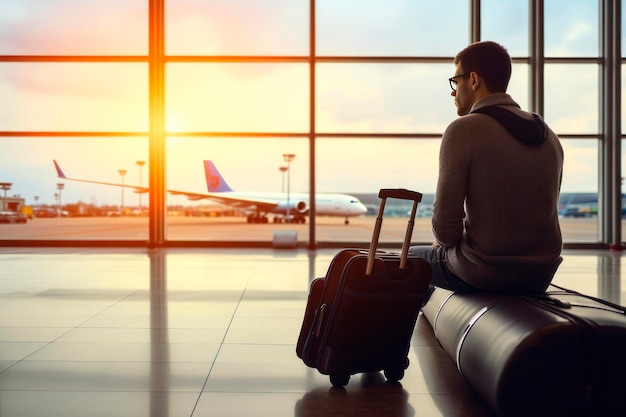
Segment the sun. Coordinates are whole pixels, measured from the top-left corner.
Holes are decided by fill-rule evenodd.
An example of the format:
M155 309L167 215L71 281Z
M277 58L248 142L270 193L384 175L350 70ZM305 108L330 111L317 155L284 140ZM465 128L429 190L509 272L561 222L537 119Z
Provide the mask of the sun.
M167 133L183 132L188 130L188 123L185 117L176 113L176 112L171 111L166 114L166 119L165 128Z

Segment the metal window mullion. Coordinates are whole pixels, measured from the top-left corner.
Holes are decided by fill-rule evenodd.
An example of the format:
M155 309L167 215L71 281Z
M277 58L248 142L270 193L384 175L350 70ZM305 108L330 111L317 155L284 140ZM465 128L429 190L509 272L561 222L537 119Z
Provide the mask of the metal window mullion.
M612 0L613 6L612 12L609 15L613 22L611 30L611 40L613 60L612 71L613 82L612 89L612 96L613 102L611 122L613 126L613 135L614 139L612 145L613 189L615 199L613 209L615 222L613 230L613 239L614 249L622 249L622 220L622 213L621 180L622 176L621 167L622 163L621 158L621 93L622 89L621 84L621 29L622 25L621 18L621 0Z
M150 109L149 160L150 158L149 175L150 192L149 197L150 204L149 213L149 247L158 247L163 245L165 241L166 204L165 181L165 107L164 96L165 84L164 75L165 71L164 48L164 0L150 0L149 7L149 97Z
M315 0L310 0L309 33L309 69L310 73L309 96L310 102L309 117L310 121L309 130L309 224L309 237L308 248L313 251L316 247L316 202L315 198L316 192L316 111L315 107L316 105L316 4Z
M481 40L481 4L480 0L470 0L470 6L469 14L470 18L469 27L470 31L469 35L470 43L476 42Z
M608 0L599 2L601 25L601 38L602 64L600 70L600 130L603 139L600 145L600 185L599 202L600 241L612 249L621 249L621 111L621 50L620 33L621 19L620 0Z
M544 79L545 56L544 45L544 4L543 0L529 0L529 19L530 28L529 32L530 58L530 95L531 111L543 116L545 111L544 106Z

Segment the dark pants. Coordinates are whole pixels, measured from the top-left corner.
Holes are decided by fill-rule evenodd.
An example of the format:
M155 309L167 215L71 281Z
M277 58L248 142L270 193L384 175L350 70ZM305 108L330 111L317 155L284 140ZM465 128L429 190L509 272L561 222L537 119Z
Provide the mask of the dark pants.
M439 287L461 293L481 291L470 285L452 273L449 269L445 259L446 247L418 246L414 246L409 248L409 255L413 255L424 258L431 266L432 272L431 287Z

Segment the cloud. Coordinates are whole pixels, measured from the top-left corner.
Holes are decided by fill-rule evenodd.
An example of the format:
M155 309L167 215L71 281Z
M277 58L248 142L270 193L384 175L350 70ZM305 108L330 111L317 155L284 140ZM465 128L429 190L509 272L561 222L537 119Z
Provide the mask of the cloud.
M561 140L564 150L564 162L563 183L562 190L565 192L598 192L598 149L596 140Z
M167 3L166 15L167 35L166 45L168 54L184 55L209 54L218 55L308 55L309 11L307 2L284 1L278 0L250 1L233 0L226 2L209 2L201 0L180 0Z
M20 0L19 6L3 5L3 15L0 21L0 54L9 54L62 55L66 54L89 55L128 55L132 54L147 55L148 49L147 2L140 0L118 0L96 1L70 0Z
M443 2L435 2L428 0L403 0L382 2L377 0L318 0L316 4L317 12L318 37L317 42L318 53L323 55L428 56L440 56L453 55L467 44L468 25L466 0L450 0ZM450 10L458 10L463 12L450 14Z

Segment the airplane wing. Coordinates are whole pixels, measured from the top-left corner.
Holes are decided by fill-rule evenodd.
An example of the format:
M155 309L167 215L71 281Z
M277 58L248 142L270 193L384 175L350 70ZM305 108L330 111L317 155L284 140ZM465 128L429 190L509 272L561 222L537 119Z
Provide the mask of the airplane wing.
M117 186L122 187L133 189L135 193L145 193L149 192L149 188L145 186L139 186L135 185L105 182L99 181L76 178L68 177L64 174L56 160L53 160L57 174L57 177L61 179L83 182L113 186Z
M278 202L271 200L255 199L233 195L229 191L216 193L201 193L177 190L167 189L166 191L172 195L181 195L185 196L192 201L197 201L205 199L213 201L222 204L231 206L238 209L265 212L269 212L278 206ZM133 189L135 193L145 193L149 192L149 187L129 184L114 183L77 178L67 177L60 167L56 160L53 160L55 168L57 173L57 177L62 179L104 185L123 187Z
M244 198L238 196L230 195L227 193L196 193L169 189L165 190L172 195L184 195L190 200L194 201L206 199L222 204L245 210L268 212L279 206L276 201L258 199Z

